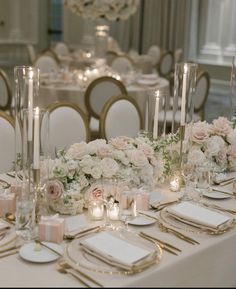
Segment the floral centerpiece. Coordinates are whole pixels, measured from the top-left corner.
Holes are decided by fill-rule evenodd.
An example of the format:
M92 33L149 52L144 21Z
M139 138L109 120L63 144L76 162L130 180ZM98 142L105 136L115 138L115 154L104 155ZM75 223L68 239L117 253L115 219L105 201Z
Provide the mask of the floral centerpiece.
M212 167L215 172L221 172L227 170L232 171L236 171L236 128L234 128L232 123L227 118L223 117L219 117L209 124L205 121L199 122L194 123L191 129L187 127L187 133L189 133L189 136L192 143L188 159L193 163L197 165L202 164L207 162Z
M83 142L74 144L66 151L59 151L57 160L52 161L51 175L47 187L47 194L50 207L54 210L60 213L77 213L82 212L83 208L86 204L89 198L101 191L105 197L112 195L115 199L119 199L119 190L104 189L104 180L115 180L122 183L130 184L136 187L143 185L150 185L154 183L157 173L160 177L164 170L162 156L155 153L153 147L147 143L141 138L118 137L110 139L107 143L105 139L100 139L87 143Z
M128 19L131 15L135 13L139 4L139 0L64 0L65 6L69 8L71 11L84 18L95 19L102 18L113 21L120 20L124 20Z

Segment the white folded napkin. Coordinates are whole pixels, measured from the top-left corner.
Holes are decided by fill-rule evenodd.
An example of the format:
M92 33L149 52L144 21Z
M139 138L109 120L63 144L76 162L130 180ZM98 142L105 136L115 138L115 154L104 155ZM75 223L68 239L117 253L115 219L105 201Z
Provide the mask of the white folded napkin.
M167 212L172 216L177 219L179 219L184 222L189 223L193 225L200 226L198 227L204 226L210 229L215 230L222 230L224 229L232 223L234 219L222 213L222 214L204 207L186 201L172 206L167 208Z
M96 231L99 227L96 223L96 225L92 225L88 223L86 217L83 215L79 215L81 216L74 216L70 217L65 220L66 226L65 233L65 237L72 238L76 236L80 236L81 237L89 231L92 232L92 231Z
M94 256L110 264L127 270L134 269L145 264L145 262L150 262L156 254L156 251L142 248L118 237L108 232L102 232L93 236L80 241L80 244L83 249Z

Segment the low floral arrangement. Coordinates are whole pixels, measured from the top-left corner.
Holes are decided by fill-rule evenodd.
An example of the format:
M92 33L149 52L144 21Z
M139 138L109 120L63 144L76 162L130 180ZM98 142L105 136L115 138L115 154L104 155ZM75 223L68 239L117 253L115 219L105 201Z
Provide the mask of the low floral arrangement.
M105 139L100 139L87 143L83 142L74 144L66 151L59 151L57 160L51 161L50 179L47 185L47 195L50 207L54 210L60 213L77 213L82 212L84 206L86 206L86 202L94 193L102 190L105 195L111 194L117 200L120 190L104 190L104 181L115 180L119 183L127 183L136 187L144 185L149 185L154 183L156 178L160 178L164 171L162 155L156 154L152 146L142 138L117 137L110 139L107 143Z
M227 170L232 171L236 171L236 128L232 125L234 124L224 117L219 117L209 124L205 121L199 122L194 123L191 129L187 128L187 133L189 133L189 136L192 143L189 154L189 160L193 163L197 165L206 163L210 164L213 169L217 172L221 172Z
M103 18L113 21L120 20L124 20L128 19L131 15L135 13L139 4L139 0L64 0L65 6L69 8L71 11L84 18L94 19Z

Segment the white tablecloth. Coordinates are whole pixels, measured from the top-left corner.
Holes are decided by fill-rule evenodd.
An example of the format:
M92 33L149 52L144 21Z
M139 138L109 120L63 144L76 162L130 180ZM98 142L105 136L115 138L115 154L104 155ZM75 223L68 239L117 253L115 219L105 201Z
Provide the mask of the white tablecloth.
M106 287L232 287L236 285L236 276L235 272L236 264L236 229L230 231L222 235L215 236L202 233L185 233L200 242L200 245L192 245L179 239L172 234L160 232L158 226L154 224L145 227L143 226L141 230L155 235L159 238L169 242L183 250L178 256L171 255L170 253L163 251L163 255L160 263L148 269L141 273L131 276L116 276L103 275L86 271L99 281ZM16 255L0 259L0 283L1 287L78 287L82 286L79 282L71 276L57 272L55 268L55 263L43 264L37 264L28 262L23 260ZM236 208L236 199L232 198L226 200L214 201L216 204L233 209ZM169 194L168 190L160 190L164 195ZM137 230L141 227L129 226L133 230Z

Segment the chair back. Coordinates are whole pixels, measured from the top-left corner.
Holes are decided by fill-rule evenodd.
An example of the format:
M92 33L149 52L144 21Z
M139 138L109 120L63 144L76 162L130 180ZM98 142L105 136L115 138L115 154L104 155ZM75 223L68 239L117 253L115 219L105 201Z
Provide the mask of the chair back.
M29 59L31 64L35 61L36 57L36 54L34 46L31 44L27 44L27 48Z
M106 60L108 65L111 65L112 61L118 56L117 52L108 50L106 53Z
M197 75L196 83L196 87L194 103L194 112L201 114L201 118L204 119L204 107L208 97L210 85L210 76L208 72L206 71L199 71Z
M160 60L161 56L161 51L160 47L156 45L152 45L148 50L147 55L149 55L151 57L153 66L156 66Z
M0 161L0 173L3 173L12 170L13 166L13 162L15 158L15 139L14 122L13 118L4 112L0 111Z
M158 71L160 75L160 76L167 77L169 76L172 70L174 61L174 57L172 52L168 51L161 56L161 57L160 61L158 65Z
M125 74L130 72L134 68L134 64L132 60L129 56L125 55L118 55L113 59L111 63L111 67L116 71L121 74Z
M52 71L56 71L60 68L59 67L58 63L53 56L47 54L43 54L43 55L38 56L35 61L33 65L34 66L40 69L40 73L48 73Z
M57 55L62 56L68 56L69 54L69 50L67 45L63 42L57 42L54 47L54 51L55 51Z
M85 93L85 103L90 117L92 116L99 120L100 116L100 115L104 105L108 100L110 97L122 94L127 94L127 90L122 82L112 77L106 76L104 76L96 79L89 84Z
M174 55L174 63L178 63L182 61L183 53L183 49L181 48L179 48L175 50Z
M100 125L100 137L108 139L119 136L137 137L138 133L143 127L143 122L138 104L131 96L125 95L118 95L120 96L115 96L108 100L103 109L101 114Z
M10 86L10 82L7 75L6 74L1 68L0 70L0 110L4 111L8 111L11 115L12 114L11 110L12 98L12 92Z
M69 103L65 102L58 103L54 103L48 107L49 116L50 144L49 149L51 157L55 156L55 151L59 149L68 149L72 144L77 143L83 141L88 142L90 139L90 135L88 123L88 118L85 114L79 107L74 104Z

